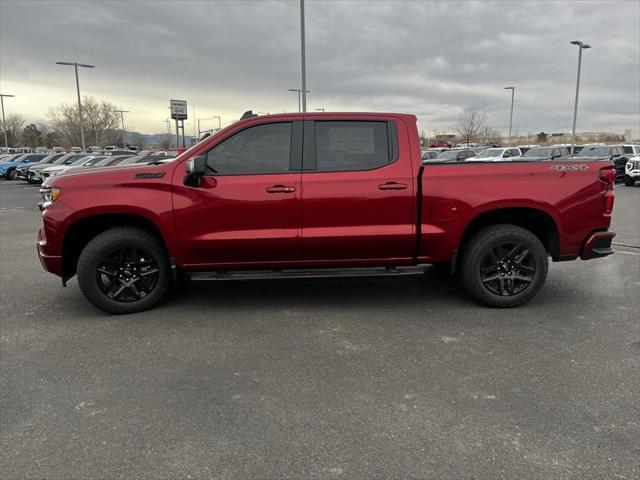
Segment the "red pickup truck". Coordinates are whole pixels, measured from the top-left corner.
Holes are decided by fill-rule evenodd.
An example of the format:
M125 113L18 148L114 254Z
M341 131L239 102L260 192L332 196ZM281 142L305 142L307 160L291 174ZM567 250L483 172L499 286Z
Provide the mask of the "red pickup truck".
M423 273L426 264L447 265L451 272L458 273L465 290L478 302L495 307L514 307L531 299L541 289L547 274L549 257L555 261L601 257L613 253L611 242L615 234L609 229L613 206L615 170L611 161L529 161L422 164L415 116L406 114L350 113L321 113L250 116L202 141L169 163L103 168L51 177L43 185L43 225L38 234L38 254L45 269L67 280L77 273L79 286L88 300L106 312L123 313L139 311L157 304L175 282L185 278L213 280L284 277L395 275Z

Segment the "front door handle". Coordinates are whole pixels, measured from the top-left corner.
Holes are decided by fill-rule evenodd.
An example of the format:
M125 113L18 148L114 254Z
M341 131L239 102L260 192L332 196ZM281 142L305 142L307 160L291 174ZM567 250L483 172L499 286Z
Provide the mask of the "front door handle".
M291 186L281 185L275 185L273 186L265 188L267 192L276 194L289 193L295 192L295 188Z
M393 182L389 182L382 184L378 185L379 190L402 190L407 189L407 184L403 183Z

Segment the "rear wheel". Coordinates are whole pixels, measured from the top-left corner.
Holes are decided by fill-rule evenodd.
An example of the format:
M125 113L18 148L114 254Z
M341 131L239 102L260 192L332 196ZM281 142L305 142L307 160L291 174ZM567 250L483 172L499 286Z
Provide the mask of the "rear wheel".
M7 173L7 178L10 180L17 180L18 176L18 173L16 169L14 169Z
M463 254L460 271L462 283L467 292L478 302L488 306L505 308L518 306L524 304L536 295L544 284L548 270L548 258L544 247L538 238L528 230L514 225L495 225L479 231L469 242Z
M86 245L79 258L77 267L78 283L85 297L97 307L107 312L120 314L137 312L150 308L158 303L167 293L170 281L170 270L167 253L159 240L148 232L134 228L119 227L108 230L96 236Z
M627 186L634 186L635 182L635 180L631 177L630 176L625 174L624 179L624 184Z

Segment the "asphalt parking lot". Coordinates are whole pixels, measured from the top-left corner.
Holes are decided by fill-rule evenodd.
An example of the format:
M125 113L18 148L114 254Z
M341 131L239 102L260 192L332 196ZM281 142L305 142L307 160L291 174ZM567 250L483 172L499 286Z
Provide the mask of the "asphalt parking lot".
M38 187L0 180L1 404L1 474L3 478L455 478L639 478L640 466L640 187L616 186L616 255L596 261L552 264L546 285L535 300L518 309L498 310L480 307L467 299L453 281L435 272L425 278L255 281L238 283L193 283L152 311L126 316L107 316L86 302L73 279L64 290L57 278L43 271L35 252L35 233L41 222L36 206Z

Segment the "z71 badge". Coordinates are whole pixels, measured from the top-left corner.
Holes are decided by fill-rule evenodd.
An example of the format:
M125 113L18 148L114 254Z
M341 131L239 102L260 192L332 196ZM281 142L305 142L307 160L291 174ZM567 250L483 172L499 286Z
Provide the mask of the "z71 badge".
M153 172L147 172L145 173L137 173L134 175L134 179L148 179L161 178L165 176L165 173L163 172L151 173Z
M571 171L586 170L590 168L586 165L582 164L578 165L555 165L549 168L552 170L563 171Z

